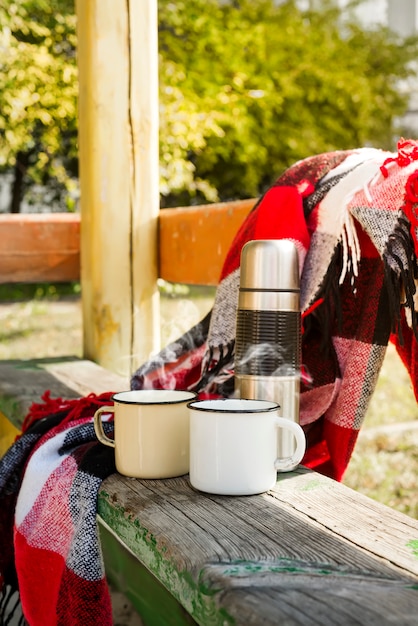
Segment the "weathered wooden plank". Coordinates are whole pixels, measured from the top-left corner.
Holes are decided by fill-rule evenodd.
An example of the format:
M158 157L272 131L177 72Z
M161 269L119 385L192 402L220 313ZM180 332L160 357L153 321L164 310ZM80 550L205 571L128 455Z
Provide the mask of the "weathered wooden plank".
M55 362L45 359L42 364L43 369L53 378L61 382L71 389L75 391L80 395L87 395L93 391L98 394L107 392L128 390L130 387L128 378L114 373L106 369L91 361L82 359L78 360L70 359L57 359Z
M248 498L209 496L192 491L187 477L165 481L131 481L121 476L112 476L104 482L103 491L109 494L118 483L112 501L114 512L113 523L119 524L118 509L123 509L134 515L133 506L137 507L138 522L142 525L151 520L155 537L176 537L171 546L171 555L175 557L181 567L189 567L189 560L198 561L218 554L227 561L242 559L250 561L264 556L287 557L301 561L309 561L315 556L314 562L326 562L334 566L351 563L353 567L373 570L384 576L394 572L418 576L418 560L414 541L418 540L418 521L371 500L330 479L302 468L295 472L283 474L274 489L267 494ZM370 537L379 519L389 528L386 545ZM346 509L335 516L336 503L344 499L353 511L352 518L361 520L362 528L352 523ZM170 530L171 524L187 519L192 522L186 531ZM294 508L291 494L301 495L299 509ZM312 495L304 500L304 494Z
M348 570L344 572L326 566L280 561L213 565L206 568L200 577L201 582L214 592L214 601L218 609L222 607L234 625L257 626L262 623L272 625L282 624L298 626L336 626L352 624L368 626L380 626L385 624L412 625L416 623L417 607L417 588L406 581L382 578L371 573L364 573ZM207 620L201 623L207 625L216 621Z
M147 623L156 626L191 623L189 615L200 625L221 624L251 625L284 623L290 625L338 625L343 624L415 626L418 612L418 521L396 512L314 472L301 468L294 472L280 475L275 488L268 493L250 497L209 496L191 489L187 476L166 480L134 480L115 474L104 480L99 497L99 515L105 526L103 547L111 578L130 598L141 613L148 613ZM128 381L80 358L25 361L0 362L0 410L19 426L29 404L49 388L52 396L75 397L84 393L126 389Z
M128 550L122 546L119 540L105 524L101 523L99 527L101 543L104 556L107 579L119 590L123 589L123 593L132 603L140 614L143 621L147 626L189 626L197 622L190 616L182 606L150 571Z
M192 284L217 285L225 258L234 237L245 218L255 203L255 198L241 201L206 205L206 206L165 209L160 212L159 225L159 276L168 281Z
M413 519L395 510L374 501L342 484L330 480L319 474L306 473L299 476L297 482L285 481L285 474L278 475L278 482L271 496L278 500L278 506L289 506L304 515L308 512L311 517L324 528L332 532L338 531L351 545L355 545L371 554L408 572L414 573L418 578L418 520Z
M48 214L14 214L0 215L0 235L1 239L0 256L0 283L33 282L62 282L78 280L80 271L80 218L78 214L62 213L52 213Z
M99 498L99 514L127 547L161 581L200 624L260 624L278 624L282 618L286 624L306 624L310 614L313 624L387 624L394 614L398 624L415 624L418 607L418 562L417 558L418 522L400 514L390 524L391 510L358 495L337 483L301 468L298 472L283 475L272 493L246 498L210 497L192 490L187 477L160 481L133 481L114 475L104 481ZM383 545L371 537L379 519L390 529ZM347 525L347 511L333 512L341 497L352 510L352 520L361 519L361 530L357 521ZM295 508L290 493L302 494ZM343 621L350 614L352 622ZM329 621L321 621L325 613ZM304 493L311 495L304 502Z
M254 199L240 201L160 210L158 219L159 229L158 259L159 277L172 282L205 285L216 285L228 250L233 238L247 215L255 203ZM60 282L80 279L80 214L51 213L39 215L0 215L0 232L3 243L0 252L0 283L53 281ZM138 260L137 266L144 268Z
M129 389L129 382L127 378L121 377L89 361L70 357L62 358L0 361L0 410L15 427L19 429L30 406L34 401L39 402L41 397L46 390L50 391L51 397L74 398L93 392L98 393L109 391L117 391Z

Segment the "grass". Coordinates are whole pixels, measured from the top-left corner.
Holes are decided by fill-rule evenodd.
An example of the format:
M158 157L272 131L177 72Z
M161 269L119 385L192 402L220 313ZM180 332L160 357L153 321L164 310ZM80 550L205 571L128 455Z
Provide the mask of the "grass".
M79 296L81 291L81 287L79 282L71 282L62 284L40 283L35 283L31 284L27 283L5 284L0 284L0 302L4 302L8 303L13 302L37 300L57 300L64 297L71 296Z
M389 345L378 382L366 415L355 450L344 478L344 483L356 490L391 507L418 519L418 406L413 393L410 379L393 346Z
M413 394L409 377L394 349L390 346L353 455L344 479L345 484L366 495L418 519L418 406ZM47 286L15 287L13 293L0 290L0 359L72 355L82 355L82 317L77 285L66 286L66 289L56 288L52 290ZM194 289L191 293L185 288L170 288L163 286L161 302L161 331L163 344L175 339L201 319L213 303L214 290Z

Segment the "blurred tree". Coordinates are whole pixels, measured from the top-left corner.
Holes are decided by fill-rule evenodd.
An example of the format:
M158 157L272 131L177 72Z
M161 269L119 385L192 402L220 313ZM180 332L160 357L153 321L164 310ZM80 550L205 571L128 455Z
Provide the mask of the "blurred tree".
M408 78L416 78L417 38L403 40L382 26L366 30L354 21L349 10L342 12L335 1L323 0L318 11L300 10L297 2L290 0L280 3L269 0L233 0L221 2L217 0L159 0L159 10L162 89L173 86L173 76L183 103L192 103L202 118L200 145L195 147L188 143L182 151L195 181L205 181L206 188L216 189L221 200L259 195L287 167L296 160L322 151L371 145L383 148L394 148L398 133L408 131L397 127L398 120L407 109L409 99ZM204 189L185 187L180 195L183 203L202 200ZM162 138L163 147L168 138L176 145L184 136L179 127ZM166 199L167 204L178 204L178 189L171 185L171 193ZM165 71L167 60L179 71L168 76ZM182 111L183 125L188 125L187 111Z
M416 79L417 38L402 39L381 26L366 30L352 19L352 11L340 11L335 0L323 0L317 10L300 10L298 1L244 0L159 0L160 108L160 173L162 206L167 206L257 196L289 165L299 159L322 151L370 145L393 149L398 135L409 132L398 124L408 105L410 80ZM77 185L77 87L74 0L0 0L0 168L15 168L14 211L19 205L23 186L46 185L66 208L72 209Z
M73 194L77 188L77 73L75 53L76 47L74 0L2 0L0 7L0 157L0 166L2 170L13 167L15 172L11 205L11 212L18 212L21 200L28 187L38 184L49 188L51 200L58 200L69 209L73 208L74 199Z

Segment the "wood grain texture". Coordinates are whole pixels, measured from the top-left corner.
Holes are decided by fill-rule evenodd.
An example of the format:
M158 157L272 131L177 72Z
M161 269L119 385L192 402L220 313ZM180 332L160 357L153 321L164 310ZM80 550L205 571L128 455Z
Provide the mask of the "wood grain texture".
M129 370L124 370L132 373L161 347L159 293L157 284L158 268L159 160L159 104L158 81L158 31L157 0L124 0L128 8L129 22L129 123L131 163L130 200L131 205L130 276L132 284L132 293L130 309L132 331ZM127 175L121 172L122 177Z
M143 623L147 626L189 626L196 623L178 601L174 598L166 587L142 564L136 558L131 552L122 546L117 537L108 527L101 523L99 527L101 544L104 555L106 573L107 579L111 581L116 588L123 589L123 593L133 604L141 617Z
M223 263L234 236L255 203L254 199L191 207L183 207L161 210L158 216L158 276L170 282L204 285L214 285L218 283ZM0 283L48 281L52 280L60 282L80 279L80 214L59 213L36 215L0 215L0 232L4 243L0 253ZM146 268L136 255L136 267L142 267L141 278ZM139 239L134 245L134 251L138 248L145 252ZM150 251L150 259L154 253Z
M243 498L207 496L191 489L187 477L160 481L131 480L115 475L104 480L99 500L99 514L127 547L173 594L199 624L350 624L415 624L418 611L418 561L414 542L418 537L418 522L363 497L335 482L301 468L298 472L282 475L274 490L267 494Z
M34 402L38 402L46 390L50 391L51 397L74 398L93 392L98 393L110 391L119 391L129 389L129 382L127 378L121 377L101 367L90 361L70 357L62 358L0 361L0 410L16 428L20 428L30 406Z
M129 77L128 20L127 8L125 0L91 0L91 2L76 1L77 25L79 88L79 144L82 231L81 242L81 271L83 318L83 355L106 366L122 357L128 357L131 345L131 280L130 257L131 220L130 209L130 173L128 75ZM112 57L112 64L106 61Z
M76 2L78 40L80 173L82 228L81 235L81 274L84 324L83 355L121 374L129 375L138 362L144 362L159 345L155 312L158 299L157 280L157 237L158 187L154 184L158 176L158 126L154 128L158 115L158 99L154 85L158 78L149 79L153 73L157 73L158 53L155 45L157 26L150 23L156 11L156 0L92 0ZM155 37L145 37L143 33L155 27Z
M53 213L49 214L14 214L0 215L0 235L1 239L0 256L0 283L31 282L62 282L79 280L80 270L80 218L78 214L62 213Z

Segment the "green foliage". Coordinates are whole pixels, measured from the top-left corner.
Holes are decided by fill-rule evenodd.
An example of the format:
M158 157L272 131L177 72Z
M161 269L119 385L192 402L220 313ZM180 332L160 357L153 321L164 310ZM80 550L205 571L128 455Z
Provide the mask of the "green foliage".
M166 206L257 196L287 167L297 160L322 151L370 145L394 149L398 135L409 132L396 126L407 108L409 81L416 77L417 38L403 40L381 26L366 30L354 21L349 10L342 12L332 0L309 4L319 8L314 11L302 11L295 0L279 3L267 0L159 0L160 124L161 205ZM23 154L28 164L26 182L46 184L70 206L77 181L77 81L74 0L1 0L0 18L0 168L11 168Z
M81 287L79 282L72 282L68 283L26 283L4 284L0 284L0 303L21 301L34 300L57 300L64 297L68 297L79 296L81 291Z
M75 55L76 43L74 4L73 0L13 0L2 3L0 10L0 22L2 26L0 35L0 168L5 169L15 165L19 159L27 166L26 181L50 186L57 197L64 198L68 208L72 208L71 194L76 187L77 139L77 71Z
M166 59L182 71L181 93L186 102L193 101L204 120L213 122L209 133L202 128L201 146L188 146L188 162L193 164L196 179L205 181L218 191L220 199L256 196L268 186L282 170L298 159L323 151L370 145L386 148L393 148L396 120L407 110L408 92L400 89L400 81L416 74L410 62L417 56L417 40L402 41L382 26L365 32L356 22L342 21L342 13L333 2L323 2L319 11L300 11L293 0L278 5L269 0L243 0L220 3L216 0L160 0L160 46L163 69ZM163 73L161 79L164 87L165 77Z

